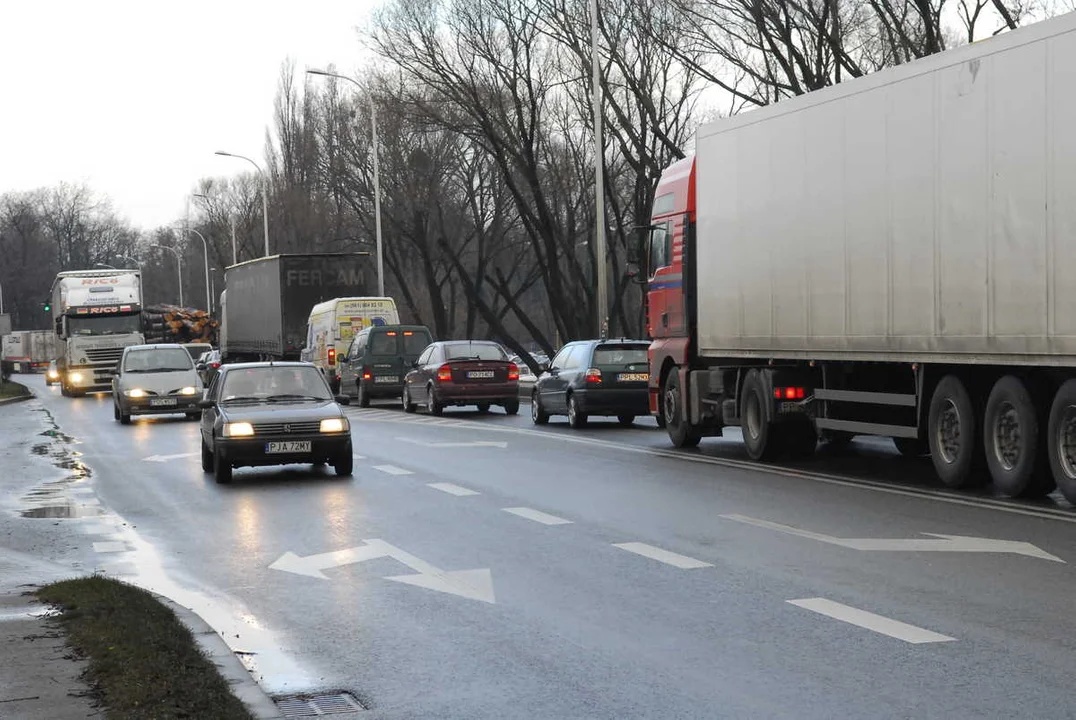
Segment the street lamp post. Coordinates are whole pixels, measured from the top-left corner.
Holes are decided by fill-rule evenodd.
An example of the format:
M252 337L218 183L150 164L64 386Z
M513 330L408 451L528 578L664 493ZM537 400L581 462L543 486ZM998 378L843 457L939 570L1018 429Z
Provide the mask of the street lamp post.
M213 305L210 284L208 257L208 244L206 238L198 231L187 226L186 231L196 235L202 240L204 251L205 284L207 296L207 311L212 314Z
M268 208L267 201L267 192L268 178L257 163L248 157L223 151L216 151L215 154L221 156L237 158L245 160L253 165L257 170L261 176L262 180L263 227L265 256L269 256Z
M600 81L600 67L598 53L598 0L591 0L591 45L593 80L592 81L595 147L595 206L596 210L595 227L595 253L596 257L598 329L601 337L605 338L608 332L608 320L607 257L604 210L603 142L602 107L602 91Z
M154 244L149 246L152 247L162 248L171 252L175 255L177 262L177 279L179 287L179 303L180 307L184 307L183 296L181 265L181 256L178 251L171 247L158 244Z
M376 243L378 286L378 292L380 296L385 296L384 278L383 251L380 196L379 163L379 145L377 123L376 104L371 101L371 135L375 212ZM361 90L363 85L351 77L319 69L307 69L308 74L331 77L351 82Z

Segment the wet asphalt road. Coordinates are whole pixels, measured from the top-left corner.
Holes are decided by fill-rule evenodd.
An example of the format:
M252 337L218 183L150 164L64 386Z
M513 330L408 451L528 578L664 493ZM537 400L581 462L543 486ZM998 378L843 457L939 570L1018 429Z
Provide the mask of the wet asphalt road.
M92 491L107 517L66 521L93 547L97 568L173 591L219 629L272 694L345 688L371 706L370 718L1059 717L1076 715L1076 617L1076 511L934 492L928 463L897 458L884 441L859 442L846 454L827 453L795 470L739 467L743 452L734 441L705 441L700 452L674 453L648 418L629 430L600 422L574 433L559 419L539 430L527 418L448 411L443 419L405 415L390 404L367 410L349 408L357 458L354 479L304 467L237 470L233 485L219 486L199 468L197 424L177 419L138 419L128 428L113 422L109 395L66 400L35 377L28 380L92 473ZM926 533L1031 543L1014 553L869 549L848 539L946 541ZM303 558L291 566L322 578L270 567L288 552ZM32 413L37 402L0 408L0 414ZM885 483L845 483L831 474ZM962 541L965 549L984 549L980 541ZM314 556L355 548L350 555Z

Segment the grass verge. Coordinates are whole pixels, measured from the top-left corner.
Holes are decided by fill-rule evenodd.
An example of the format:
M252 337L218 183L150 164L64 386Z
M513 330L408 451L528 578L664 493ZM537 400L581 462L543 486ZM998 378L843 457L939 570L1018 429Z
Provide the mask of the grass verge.
M19 383L8 380L0 383L0 399L4 399L22 396L29 395L29 389L25 386Z
M132 718L230 720L252 718L245 706L235 697L215 666L201 650L187 627L167 608L146 591L116 580L95 576L58 582L38 590L37 595L44 602L59 606L61 613L58 618L70 645L89 660L85 676L111 719L121 720Z

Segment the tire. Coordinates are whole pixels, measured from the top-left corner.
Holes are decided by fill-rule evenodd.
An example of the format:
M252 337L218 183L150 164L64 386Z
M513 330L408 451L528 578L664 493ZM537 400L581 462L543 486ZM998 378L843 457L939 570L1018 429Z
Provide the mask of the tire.
M981 446L981 437L977 427L976 409L963 382L954 375L945 375L938 384L933 393L928 412L928 440L932 461L938 477L945 486L956 489L978 485L985 481L985 475L982 471L982 461L984 457Z
M587 415L578 409L578 406L574 395L569 395L567 404L568 422L570 427L578 430L586 427L588 420Z
M477 404L477 409L479 413L484 414L488 413L491 406L489 402L481 402Z
M361 408L369 408L371 400L364 384L361 380L357 382L357 405Z
M353 466L354 460L352 446L349 442L344 453L343 453L334 460L333 466L337 476L344 477L353 475Z
M679 369L674 365L668 372L663 386L662 399L663 414L665 418L665 428L674 447L679 448L690 448L698 446L702 435L686 421L681 420L682 410L682 394L679 387Z
M1052 476L1062 494L1070 502L1076 505L1076 380L1068 380L1058 390L1054 397L1049 416L1047 437L1048 457Z
M429 398L427 404L427 409L430 415L439 416L443 415L444 406L436 399L432 385L428 389L428 394Z
M204 473L210 473L214 471L214 462L213 453L210 451L203 438L201 441L201 466Z
M504 410L506 415L513 416L518 415L520 404L519 399L507 400L503 405Z
M232 480L232 466L225 456L223 452L218 451L213 453L213 471L217 484L229 484Z
M892 441L896 449L902 456L911 458L922 457L926 456L930 454L930 448L928 442L920 438L892 437Z
M1053 491L1056 486L1049 469L1046 436L1041 432L1038 410L1023 380L1008 374L996 382L988 398L983 421L983 444L986 463L996 489L1006 497L1043 497Z
M412 402L409 389L406 385L402 392L401 400L404 412L407 413L415 413L417 408L416 404Z
M534 425L545 425L549 423L550 416L544 409L541 404L540 395L537 391L533 391L531 397L531 418Z
M118 404L114 400L114 420L118 422L120 421L121 415L120 410Z
M635 415L623 414L617 416L618 423L624 427L631 427L635 420Z
M61 395L64 397L71 397L71 393L68 385L65 381L61 380Z
M131 417L130 413L124 413L121 406L117 403L115 405L115 412L119 421L121 425L129 425L131 422Z
M767 421L765 409L769 400L765 390L762 375L757 369L752 369L746 375L741 393L740 417L744 444L750 458L757 461L771 460L780 454L779 432L775 432L775 426Z

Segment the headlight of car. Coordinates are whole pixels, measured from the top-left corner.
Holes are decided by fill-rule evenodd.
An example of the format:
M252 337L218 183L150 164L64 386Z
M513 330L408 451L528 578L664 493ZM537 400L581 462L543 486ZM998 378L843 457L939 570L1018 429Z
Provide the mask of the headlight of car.
M191 386L183 387L179 392L179 394L188 396L197 394L196 388Z
M248 437L254 435L254 430L252 426L249 422L224 423L223 430L224 437Z
M321 420L320 425L320 433L340 433L349 430L349 426L345 418L329 418Z
M142 389L138 388L135 388L124 391L124 393L127 397L134 398L141 398L146 396L146 392Z
M72 372L69 376L70 381L76 383L80 383L83 379L82 373L78 372Z

